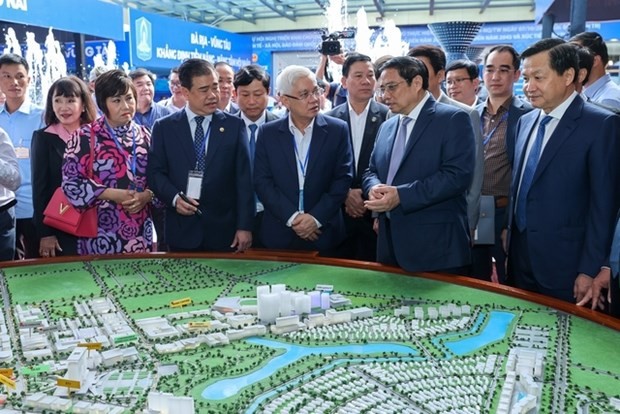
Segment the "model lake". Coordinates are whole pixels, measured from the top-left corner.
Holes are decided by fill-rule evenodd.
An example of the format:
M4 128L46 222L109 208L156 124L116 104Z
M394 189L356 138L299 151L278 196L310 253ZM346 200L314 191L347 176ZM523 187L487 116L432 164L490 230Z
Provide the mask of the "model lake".
M265 346L277 349L284 349L285 353L272 359L263 367L246 375L218 381L206 387L202 394L203 398L210 400L221 400L233 396L246 387L272 376L276 371L293 363L304 357L312 355L359 354L397 353L411 355L419 355L419 351L414 348L399 344L382 343L308 347L274 341L262 338L251 338L246 341L251 344ZM458 341L444 344L453 352L460 355L473 351L504 337L511 322L515 315L511 313L492 311L489 320L483 331L477 335ZM475 331L484 318L482 313L471 331ZM444 336L447 340L450 336Z

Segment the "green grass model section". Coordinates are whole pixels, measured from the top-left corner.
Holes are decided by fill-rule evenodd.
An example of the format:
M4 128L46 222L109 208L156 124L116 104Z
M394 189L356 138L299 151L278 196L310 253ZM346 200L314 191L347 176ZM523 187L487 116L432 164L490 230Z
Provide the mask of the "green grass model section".
M54 327L49 334L51 343L57 335L69 340L72 331L55 333L61 324L73 325L74 332L86 333L90 318L80 313L91 298L107 297L135 333L118 334L110 347L136 347L137 358L107 367L99 366L93 376L101 382L92 386L102 394L91 399L123 406L127 413L144 411L150 390L192 397L198 414L229 413L339 412L473 412L484 414L498 412L507 378L511 353L526 351L521 361L541 359L543 370L534 376L534 367L518 373L511 405L530 392L535 393L537 412L619 412L613 398L620 398L620 358L616 358L620 333L530 302L498 294L427 279L361 269L275 261L150 258L49 264L1 269L12 305L39 306ZM372 318L278 335L268 332L262 345L232 339L229 345L210 347L203 343L190 344L212 331L191 331L189 323L215 323L211 308L218 298L240 296L246 305L256 305L256 286L284 284L290 292L312 292L318 284L329 285L352 302L336 311L366 306L373 310ZM0 363L0 367L14 367L32 383L32 388L52 396L56 378L65 372L40 369L53 366L64 351L30 362L17 353L16 363ZM150 340L140 319L160 317L179 333ZM508 315L502 333L485 339L487 328ZM220 386L239 388L219 398L204 397ZM268 368L285 355L301 354L270 372ZM532 391L521 379L530 374L539 391ZM191 304L181 307L170 307L171 302L191 297ZM10 406L21 409L21 395L11 397ZM291 346L290 354L272 344ZM450 305L460 313L445 312ZM424 318L416 317L415 310L423 312ZM177 343L173 352L164 347ZM179 350L178 343L192 345ZM405 346L413 353L401 352ZM258 377L265 370L271 374ZM104 320L97 320L100 329ZM216 332L226 335L225 329Z

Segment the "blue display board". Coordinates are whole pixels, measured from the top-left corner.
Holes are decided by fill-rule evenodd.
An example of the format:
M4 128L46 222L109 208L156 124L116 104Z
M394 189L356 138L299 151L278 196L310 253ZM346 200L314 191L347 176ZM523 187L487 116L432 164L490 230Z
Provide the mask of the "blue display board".
M131 65L137 67L145 67L153 70L162 69L169 69L179 65L182 61L188 58L202 58L211 62L226 61L236 69L251 63L252 53L252 42L249 36L232 33L198 24L186 22L158 15L146 13L130 9L130 45Z
M0 18L4 21L51 28L71 32L81 33L114 40L124 40L123 21L123 7L116 5L96 0L0 0Z

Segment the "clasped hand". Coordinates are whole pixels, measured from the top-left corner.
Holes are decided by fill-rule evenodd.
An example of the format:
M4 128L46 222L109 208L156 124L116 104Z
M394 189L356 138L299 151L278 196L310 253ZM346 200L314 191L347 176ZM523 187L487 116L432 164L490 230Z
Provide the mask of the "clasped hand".
M372 187L369 192L369 200L364 202L364 206L368 209L375 212L385 212L390 211L397 207L400 203L400 200L397 187L385 185L386 184L379 184Z
M316 221L312 215L306 213L298 214L292 222L292 228L299 237L305 240L312 242L317 240L321 233Z

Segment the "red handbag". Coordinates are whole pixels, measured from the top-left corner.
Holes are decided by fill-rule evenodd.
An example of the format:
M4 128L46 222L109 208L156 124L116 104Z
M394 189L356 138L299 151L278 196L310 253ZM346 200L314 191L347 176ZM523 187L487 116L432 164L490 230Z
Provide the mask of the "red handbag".
M55 191L43 213L44 215L43 223L49 226L62 231L79 237L92 238L97 236L98 232L98 220L97 207L95 206L82 210L77 210L68 200L61 187L58 187ZM91 125L90 156L90 160L88 172L88 178L92 178L92 174L94 158L94 149L95 141L93 129Z

